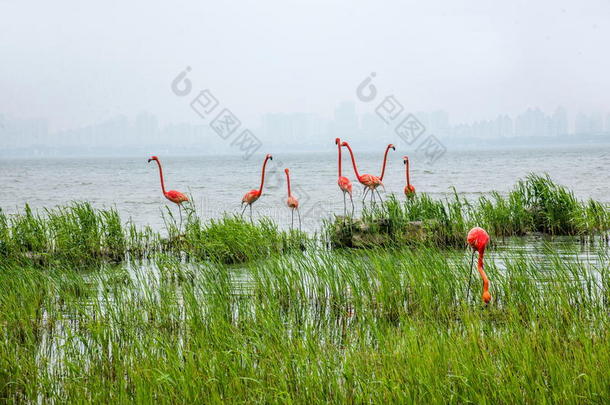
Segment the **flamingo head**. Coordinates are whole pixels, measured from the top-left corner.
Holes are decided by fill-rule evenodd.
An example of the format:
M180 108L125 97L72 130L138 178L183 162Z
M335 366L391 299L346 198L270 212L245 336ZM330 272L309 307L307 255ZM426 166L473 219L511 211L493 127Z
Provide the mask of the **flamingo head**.
M289 169L288 168L284 168L286 169L284 170L287 176L289 173Z
M335 140L335 144L338 145L340 145L340 138L336 138Z
M406 164L407 164L407 163L409 160L408 156L403 156L403 163Z
M341 144L342 147L348 146L348 143L345 141L344 140Z
M467 241L470 246L474 249L479 251L479 252L483 251L486 247L490 239L489 235L483 228L477 227L473 227L469 232L467 236Z
M273 158L271 154L267 154L266 157L266 159L273 160Z
M485 304L489 304L489 303L491 300L491 293L490 295L489 291L484 291L482 295L482 298L485 303Z
M388 147L389 148L390 148L395 151L396 149L394 145L393 144L389 144Z
M158 161L158 157L156 156L150 156L152 157L148 159L148 163L149 163L154 160L154 161Z

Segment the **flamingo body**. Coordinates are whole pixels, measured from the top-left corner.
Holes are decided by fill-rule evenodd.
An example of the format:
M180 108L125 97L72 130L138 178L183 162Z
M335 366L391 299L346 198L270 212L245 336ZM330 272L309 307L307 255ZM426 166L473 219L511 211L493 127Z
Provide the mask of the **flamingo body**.
M242 203L251 204L258 200L261 196L261 192L260 191L256 189L252 189L244 195L242 199Z
M347 177L341 176L338 179L338 185L340 189L344 192L349 193L350 197L352 194L353 187L351 182Z
M411 185L406 185L404 188L404 194L408 197L413 196L415 193L415 187Z
M292 209L294 209L298 208L299 204L298 200L293 196L289 196L286 201L288 207Z
M372 190L376 189L378 186L383 185L383 184L380 178L376 176L368 174L364 174L360 176L359 175L358 179L360 183Z
M175 203L176 204L180 204L184 202L189 201L187 196L184 194L178 191L174 190L168 190L164 195L167 199Z
M483 281L483 289L482 298L485 303L489 303L492 297L488 290L489 288L489 281L483 269L483 258L485 249L490 239L488 233L483 229L479 227L474 227L468 233L467 238L467 242L473 250L478 251L478 258L477 269Z

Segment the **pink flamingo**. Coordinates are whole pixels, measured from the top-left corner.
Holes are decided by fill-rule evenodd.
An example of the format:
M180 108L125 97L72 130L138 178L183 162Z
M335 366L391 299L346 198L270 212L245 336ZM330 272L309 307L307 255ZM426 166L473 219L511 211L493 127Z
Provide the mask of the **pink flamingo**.
M347 147L351 158L355 174L358 180L365 188L365 192L363 196L363 203L367 192L371 190L371 201L375 200L374 199L374 193L376 190L380 199L382 199L377 189L378 186L383 186L381 179L378 177L373 175L367 174L360 175L358 171L353 152L348 142L344 141L340 145Z
M148 164L152 161L156 161L159 169L160 180L162 192L165 197L172 202L178 205L179 209L180 217L180 230L181 228L182 219L181 210L181 204L189 200L186 195L180 192L175 190L171 190L167 191L165 190L163 173L162 168L160 161L157 156L152 156L148 160Z
M338 147L338 185L340 189L343 193L344 201L344 217L347 216L346 199L346 193L348 194L351 202L352 208L352 217L354 214L354 205L352 195L352 184L350 180L346 177L342 176L342 162L341 143L340 138L336 138L335 142Z
M467 298L469 294L470 284L472 277L472 263L474 260L474 255L475 251L478 251L478 260L477 269L483 281L483 288L482 299L487 305L491 300L491 295L489 292L489 281L483 269L483 258L485 249L490 239L488 233L483 229L479 227L475 227L468 232L467 239L467 243L472 247L473 251L470 270L470 276L467 293Z
M262 194L264 182L266 165L268 160L273 160L272 155L267 154L264 161L262 168L261 181L259 189L253 189L248 192L243 196L242 201L242 205L246 204L243 209L241 213L242 218L246 207L250 206L250 219L252 223L252 204L258 200Z
M299 223L299 230L301 230L301 222L300 213L298 209L299 205L297 198L292 195L291 190L290 182L289 169L286 167L285 171L287 182L288 193L288 197L286 201L287 206L291 209L291 229L293 228L294 214L295 209L298 215Z
M403 161L406 167L406 180L407 184L404 188L404 192L405 196L410 197L414 196L415 194L415 188L414 186L410 184L409 161L409 160L408 156L404 156Z

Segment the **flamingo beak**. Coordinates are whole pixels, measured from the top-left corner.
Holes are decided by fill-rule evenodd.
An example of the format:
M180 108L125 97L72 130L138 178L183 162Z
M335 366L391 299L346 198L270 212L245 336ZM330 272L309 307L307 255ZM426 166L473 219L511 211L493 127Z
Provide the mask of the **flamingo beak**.
M154 159L148 159L148 163L149 163Z
M395 151L396 150L395 146L392 146L392 150Z

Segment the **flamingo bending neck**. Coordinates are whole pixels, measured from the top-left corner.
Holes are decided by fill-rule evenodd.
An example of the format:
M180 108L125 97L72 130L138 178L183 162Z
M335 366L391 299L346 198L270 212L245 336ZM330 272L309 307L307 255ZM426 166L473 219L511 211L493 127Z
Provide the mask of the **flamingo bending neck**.
M341 146L346 146L348 149L352 162L354 170L355 173L357 178L360 180L361 176L359 174L355 160L353 152L350 146L347 142L343 142L342 141Z
M408 157L405 158L406 166L406 174L407 186L410 186L410 182L409 165L409 161Z
M291 197L291 187L290 182L289 169L285 169L285 171L287 182L288 193L288 197Z
M162 191L162 192L165 196L166 192L164 184L164 178L161 164L159 160L157 159L153 159L151 160L155 160L158 166L159 170L160 180Z
M336 138L336 143L338 147L338 177L342 177L342 158L341 143L340 138Z
M394 145L390 144L389 144L386 149L384 154L384 158L383 163L382 170L380 178L380 180L384 180L383 179L385 172L387 159L388 153L390 149L395 149Z
M478 250L478 258L477 269L483 281L483 292L482 296L483 300L487 303L491 300L491 296L489 292L489 280L486 275L483 268L483 259L485 248L483 247Z
M258 191L260 196L261 193L262 194L264 182L265 174L265 170L267 162L271 157L270 155L267 155L264 161L264 163L262 167L261 180L260 186Z

